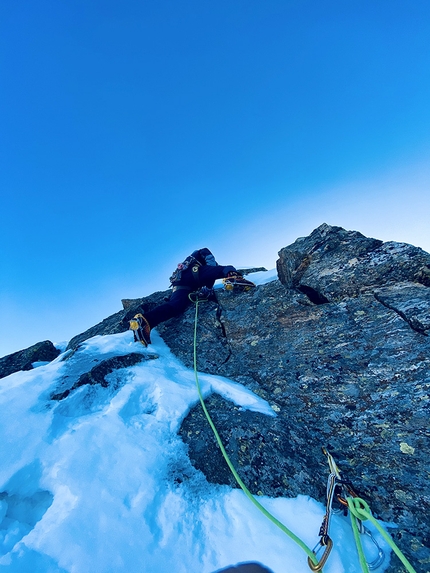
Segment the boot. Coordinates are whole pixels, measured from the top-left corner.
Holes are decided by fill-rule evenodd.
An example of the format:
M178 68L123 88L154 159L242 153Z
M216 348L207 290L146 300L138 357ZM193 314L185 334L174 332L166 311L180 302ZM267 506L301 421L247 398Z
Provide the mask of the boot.
M223 280L225 290L231 291L235 289L243 291L247 291L256 286L255 284L248 280L243 277L239 272L235 271L230 271L227 275Z
M146 347L151 343L150 334L151 328L149 323L145 317L139 313L130 321L130 328L133 332L135 342L139 341Z

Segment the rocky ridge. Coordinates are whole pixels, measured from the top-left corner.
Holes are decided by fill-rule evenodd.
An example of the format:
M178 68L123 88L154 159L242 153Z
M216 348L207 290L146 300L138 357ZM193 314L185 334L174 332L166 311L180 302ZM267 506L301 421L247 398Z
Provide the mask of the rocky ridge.
M26 371L34 368L33 364L37 362L50 362L56 358L60 354L60 350L56 348L52 342L48 340L48 341L39 342L26 349L14 353L6 356L0 359L0 378L5 377L15 372L23 370Z
M427 516L430 508L429 471L430 337L430 254L410 245L366 238L362 234L323 224L309 235L282 249L277 265L279 279L242 294L218 291L217 302L199 304L198 341L198 367L200 371L226 376L243 384L267 400L277 415L273 418L240 409L214 394L207 401L207 405L230 456L245 483L253 493L275 496L307 494L324 501L328 470L320 447L326 446L335 457L340 468L381 519L399 526L390 532L418 572L430 571L430 527ZM183 422L179 433L188 445L191 462L213 482L235 486L200 407L196 405ZM126 331L129 319L138 311L151 309L170 294L166 290L141 299L124 301L124 309L71 340L69 344L70 353L85 340L97 334L110 334ZM182 317L171 319L157 329L175 354L187 365L193 367L194 308L189 308ZM110 362L76 383L94 384L116 365ZM389 573L404 571L393 557Z

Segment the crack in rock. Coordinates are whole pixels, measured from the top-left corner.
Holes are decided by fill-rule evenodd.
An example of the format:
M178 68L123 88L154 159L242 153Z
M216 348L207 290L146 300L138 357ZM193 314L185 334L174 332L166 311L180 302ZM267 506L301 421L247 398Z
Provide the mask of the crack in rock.
M373 293L376 300L385 307L393 311L408 324L411 329L423 336L428 336L428 331L430 328L430 298L425 287L407 284L379 291ZM411 291L415 295L411 300Z

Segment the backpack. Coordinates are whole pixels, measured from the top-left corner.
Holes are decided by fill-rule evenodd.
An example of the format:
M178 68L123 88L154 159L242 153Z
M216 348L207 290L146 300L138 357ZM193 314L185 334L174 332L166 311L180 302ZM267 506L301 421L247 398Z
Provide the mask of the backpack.
M169 280L170 280L171 286L173 286L178 283L181 279L182 273L190 267L192 267L193 276L198 283L198 270L201 264L193 255L188 256L183 262L178 264L177 268L175 270L172 274Z
M179 263L177 267L169 279L172 287L181 280L182 274L184 271L191 267L193 277L197 286L199 281L198 274L199 267L203 265L219 266L210 250L207 248L201 248L203 249L196 250L181 263Z

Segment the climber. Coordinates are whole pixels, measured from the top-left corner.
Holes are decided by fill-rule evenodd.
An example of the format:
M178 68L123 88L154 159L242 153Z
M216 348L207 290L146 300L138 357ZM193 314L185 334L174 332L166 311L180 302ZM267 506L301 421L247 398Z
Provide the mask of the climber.
M223 266L218 264L210 250L205 247L195 251L181 263L177 267L170 278L172 292L169 301L147 312L137 314L130 322L130 327L134 332L135 340L139 340L146 346L151 343L150 334L151 329L163 322L184 312L191 302L190 294L202 288L212 289L216 279L224 278L244 287L255 286L252 282L248 281L232 266Z
M243 563L220 570L214 573L273 573L269 569L259 564L254 562L250 563Z

